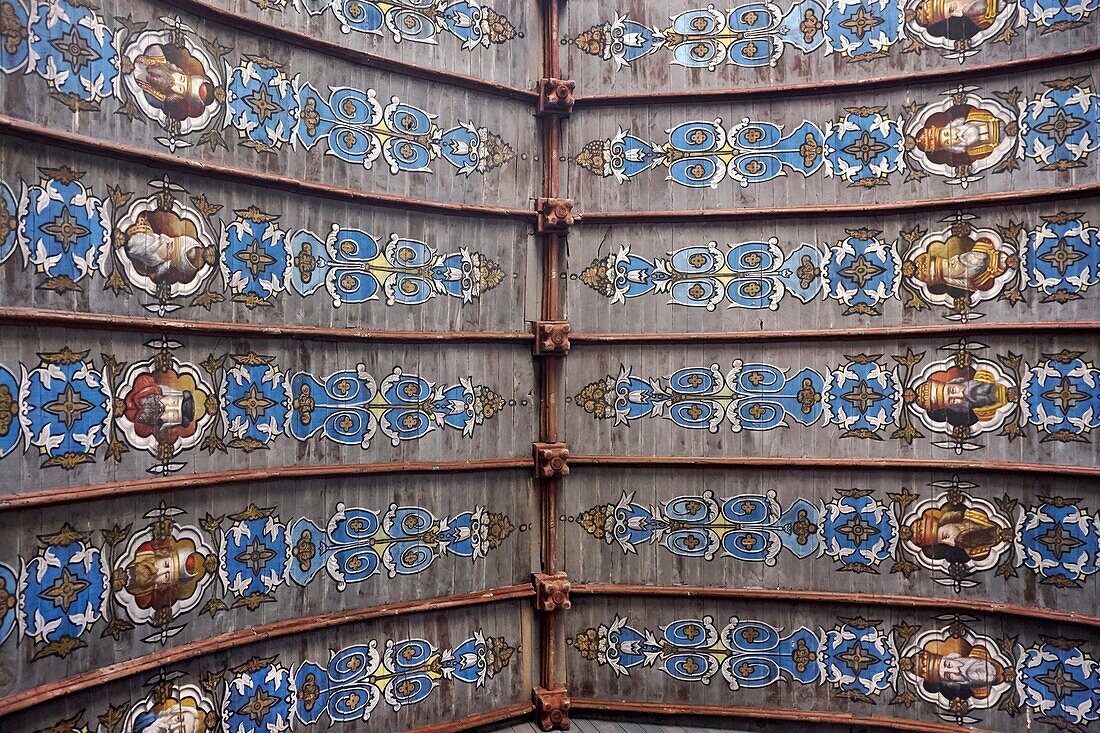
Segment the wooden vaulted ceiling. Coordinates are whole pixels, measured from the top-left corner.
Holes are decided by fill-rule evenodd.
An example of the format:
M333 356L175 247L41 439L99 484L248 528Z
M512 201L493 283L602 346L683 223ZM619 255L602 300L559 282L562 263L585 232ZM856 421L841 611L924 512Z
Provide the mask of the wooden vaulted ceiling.
M916 731L1093 731L1100 713L1097 589L1100 548L1095 431L1100 425L1096 284L1100 277L1096 6L1090 0L804 0L782 4L586 0L0 0L0 731L264 733L307 729L451 731L481 728L615 730Z

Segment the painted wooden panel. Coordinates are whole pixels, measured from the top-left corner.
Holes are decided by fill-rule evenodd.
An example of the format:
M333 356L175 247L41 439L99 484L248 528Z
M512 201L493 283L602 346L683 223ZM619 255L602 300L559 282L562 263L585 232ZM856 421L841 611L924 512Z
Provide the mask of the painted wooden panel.
M657 3L635 0L592 0L581 3L564 3L561 22L562 62L567 78L576 79L583 93L595 94L759 87L900 76L1053 55L1095 45L1099 39L1091 3L1064 3L1041 0L948 3L925 0L879 0L848 2L817 0L781 3L741 2L708 3L695 0L673 0Z
M516 603L354 623L215 652L105 685L101 688L59 697L1 721L5 730L24 732L58 726L58 730L97 730L142 733L168 729L189 731L220 730L255 732L279 729L287 731L376 729L398 731L452 720L455 709L474 713L529 700L533 671L531 613L526 604Z
M482 459L529 455L535 409L531 401L533 367L528 351L516 346L486 345L458 349L421 345L405 347L316 342L246 341L197 338L179 341L154 335L15 329L7 330L0 390L4 460L0 461L0 483L5 493L232 469L393 461Z
M870 468L801 470L628 468L573 468L563 502L562 562L574 582L693 586L905 596L988 601L1094 615L1100 598L1096 574L1100 569L1100 520L1093 483L1054 478L974 472L958 474L944 471L883 471Z
M658 347L584 347L572 353L566 365L564 423L568 442L594 454L649 456L842 456L855 460L867 456L1017 461L1094 467L1098 457L1090 434L1096 425L1100 377L1091 359L1100 345L1093 336L993 336L988 338L834 343L793 343Z
M229 11L238 16L255 19L278 29L290 29L340 46L443 71L457 73L524 89L532 89L540 68L539 14L535 0L447 0L443 2L408 2L396 3L377 0L210 0L209 4Z
M1095 222L1100 222L1100 212L1094 199L1073 199L1004 208L966 210L950 209L918 214L751 222L599 225L583 226L570 236L566 307L572 328L579 333L696 333L979 323L1091 320L1097 309L1090 289L1097 279L1100 250Z
M526 207L538 172L528 152L535 128L526 104L437 85L359 66L333 57L238 32L153 3L109 0L101 5L34 0L25 8L19 0L5 3L13 36L0 66L5 72L0 90L6 115L42 125L129 145L292 178L402 196Z
M507 471L450 475L416 474L372 477L263 482L89 502L57 508L10 511L0 517L0 596L11 601L0 605L0 668L4 669L0 695L5 696L67 676L254 625L434 597L456 595L528 582L535 552L533 490L527 472Z
M571 119L563 134L563 151L571 161L563 170L565 195L580 201L584 210L695 210L891 202L1028 189L1054 188L1095 181L1095 148L1100 137L1100 107L1094 103L1092 64L1077 64L1021 74L982 77L969 84L916 84L906 87L775 99L699 104L661 104L659 95L648 105L591 109Z
M904 612L876 607L611 598L586 598L566 620L572 648L568 654L570 693L576 696L645 701L675 700L681 703L815 710L965 724L991 731L1019 730L1030 720L1069 729L1086 727L1099 715L1091 704L1100 689L1094 637L1077 628L1046 625L1040 632L1029 624L1003 617Z
M518 222L440 216L353 205L132 165L44 146L28 146L11 138L0 144L0 203L2 228L0 305L152 317L181 317L266 324L390 330L458 330L525 331L526 250L530 245L529 226Z

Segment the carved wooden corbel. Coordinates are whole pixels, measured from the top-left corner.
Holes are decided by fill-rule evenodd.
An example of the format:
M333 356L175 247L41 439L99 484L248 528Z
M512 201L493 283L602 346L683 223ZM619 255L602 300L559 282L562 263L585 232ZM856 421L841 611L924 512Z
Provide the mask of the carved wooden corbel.
M533 699L535 706L538 723L542 731L570 730L569 710L570 702L566 687L560 687L550 690L537 686L533 691Z
M546 479L563 477L569 474L568 460L569 456L568 446L565 442L545 443L533 443L533 453L536 478Z

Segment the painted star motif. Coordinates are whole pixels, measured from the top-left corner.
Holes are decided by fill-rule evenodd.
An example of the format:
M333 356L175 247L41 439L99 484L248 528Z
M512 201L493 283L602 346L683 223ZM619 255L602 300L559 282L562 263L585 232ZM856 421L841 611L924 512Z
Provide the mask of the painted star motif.
M92 49L84 38L80 36L75 27L70 29L68 35L54 39L50 43L62 56L76 74L79 74L89 61L97 61L102 57Z
M1059 109L1056 115L1047 121L1037 126L1037 130L1048 135L1060 145L1064 143L1068 137L1072 136L1075 132L1085 127L1087 123L1083 120L1067 115L1063 109Z
M858 387L841 396L845 400L857 408L861 413L865 413L875 402L884 398L884 395L877 392L870 388L866 383L861 381Z
M859 287L863 288L868 281L881 274L885 271L883 267L879 266L867 259L866 255L860 254L851 264L840 270L840 274L856 283Z
M67 568L63 568L60 575L51 587L41 593L41 597L52 601L54 606L67 613L71 605L81 593L90 586L89 581L79 578Z
M61 244L64 251L68 252L69 248L81 238L90 235L90 230L79 223L73 216L68 207L62 207L61 213L52 221L39 227L42 231L53 236Z
M246 394L234 401L234 405L245 411L251 420L256 421L263 415L267 408L276 404L274 401L268 398L259 390L255 384L252 384Z
M843 151L852 155L866 165L878 155L889 149L889 146L873 137L868 131L863 131L859 139L845 147Z
M1087 256L1074 248L1062 239L1055 248L1048 252L1039 256L1039 259L1049 264L1057 269L1060 275L1065 275L1068 268L1078 261Z
M255 91L242 99L249 107L257 117L259 123L263 125L271 116L271 115L282 110L280 106L275 103L266 86L261 86Z
M851 16L840 23L840 26L852 31L861 41L867 33L879 25L882 24L883 20L866 11L865 7L860 7L855 15Z
M241 707L241 712L247 714L257 725L262 724L268 711L278 703L278 699L268 693L262 689L258 689L245 706Z
M276 553L260 541L259 537L255 537L245 551L238 554L235 559L240 562L244 563L253 573L259 573L265 566L267 561L275 557Z
M1075 406L1081 400L1088 399L1089 395L1076 390L1074 386L1074 382L1068 377L1063 377L1057 389L1053 389L1043 393L1042 397L1058 405L1063 412L1067 412Z
M74 391L72 385L68 384L62 394L54 401L45 405L44 409L51 414L55 415L70 431L80 420L85 412L93 408L92 404L81 399L78 393Z
M1054 696L1056 700L1060 700L1070 694L1088 689L1066 671L1064 663L1060 662L1058 665L1036 680L1044 685Z
M235 259L243 263L248 269L253 277L257 277L268 265L272 264L277 260L262 249L258 240L253 240L246 249L234 255Z

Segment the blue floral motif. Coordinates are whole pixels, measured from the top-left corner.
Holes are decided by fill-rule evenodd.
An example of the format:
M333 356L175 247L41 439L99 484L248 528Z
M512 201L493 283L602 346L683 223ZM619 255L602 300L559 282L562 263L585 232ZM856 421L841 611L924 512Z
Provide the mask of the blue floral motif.
M235 597L241 599L268 597L284 580L289 560L289 549L286 527L271 510L262 510L251 505L247 511L232 517L235 521L226 533L220 552L220 575L223 586Z
M1043 218L1043 223L1028 233L1028 246L1025 253L1025 269L1029 286L1039 289L1044 295L1044 302L1078 298L1092 286L1100 282L1100 231L1078 217L1060 214Z
M1050 83L1047 91L1028 102L1021 118L1021 133L1025 155L1041 165L1040 170L1061 170L1083 166L1089 155L1100 147L1100 100L1089 87Z
M901 385L894 371L872 359L866 358L851 361L831 373L824 397L828 411L829 421L845 431L845 436L870 437L881 439L878 433L896 422L901 405Z
M29 24L29 62L34 71L45 80L51 89L72 101L67 102L75 113L83 104L89 104L94 110L102 99L113 95L113 86L118 75L119 58L114 47L114 35L103 19L87 5L78 5L62 0L32 0L33 6Z
M4 366L0 364L0 458L4 457L19 445L22 435L19 417L20 409L20 383L13 373Z
M334 225L327 242L323 243L311 232L300 229L289 241L291 261L296 265L291 271L290 286L303 297L315 292L324 284L336 307L346 304L358 304L376 300L384 293L387 305L420 305L440 295L458 298L464 303L472 302L503 281L503 273L498 265L485 255L462 248L456 253L440 254L424 242L401 238L394 234L383 248L370 233L355 229L344 229ZM303 257L308 258L308 266L303 268Z
M1024 381L1024 394L1030 421L1046 434L1043 440L1058 439L1071 439L1075 436L1084 436L1100 425L1100 371L1090 362L1086 362L1074 354L1065 354L1042 361L1029 370Z
M333 373L323 381L308 373L300 372L291 377L292 409L288 424L288 433L297 440L303 441L317 435L344 445L361 445L366 448L377 429L377 420L371 409L371 403L377 395L377 384L361 365L355 370L343 370Z
M826 126L825 151L826 176L838 176L851 185L858 186L871 186L885 184L891 174L905 170L905 139L900 124L883 114L883 108L868 108L856 111L850 111L838 120Z
M1059 729L1072 730L1100 719L1100 709L1094 704L1100 694L1100 664L1078 646L1064 640L1050 640L1025 650L1016 665L1018 684L1024 703L1041 714L1040 721L1057 725Z
M20 389L21 423L29 444L35 447L45 460L43 466L58 466L72 468L79 464L94 461L95 452L107 437L107 423L111 401L109 386L101 373L86 359L88 352L74 353L65 349L57 354L41 354L39 366L24 375Z
M821 517L820 528L824 553L849 570L862 571L874 571L883 561L894 557L898 540L898 522L891 507L879 502L872 496L856 492L841 497L825 504Z
M237 673L228 681L224 694L222 710L224 730L234 733L272 733L289 730L292 726L295 697L290 671L276 661L253 670L247 667L231 671Z
M20 625L28 636L40 644L48 644L66 639L78 639L100 619L108 593L108 575L100 550L89 544L87 536L73 531L67 526L62 532L41 538L46 542L27 563L20 574L18 610Z
M858 623L850 622L838 625L824 634L819 651L824 680L842 692L871 696L892 688L895 681L898 664L898 655L889 635L870 623Z
M289 410L289 390L286 374L276 367L274 357L250 354L233 356L234 366L226 372L221 401L223 406L228 433L233 436L230 447L240 448L248 452L266 446L282 433Z
M488 172L513 159L516 154L497 134L464 122L443 132L435 123L435 115L393 97L385 108L377 101L375 89L333 88L327 99L308 83L298 89L299 108L297 136L308 150L323 140L327 146L327 153L347 162L371 168L379 156L383 156L392 174L403 172L431 172L431 163L441 156L462 176Z
M109 248L110 227L101 202L79 180L81 174L65 171L65 177L45 179L38 184L24 188L20 203L19 241L25 260L35 266L35 271L46 277L41 287L61 292L81 289L79 283L99 269Z
M1 646L12 632L16 624L16 606L18 595L18 581L15 572L7 565L0 563L0 644Z
M899 259L894 242L884 242L880 237L881 232L865 229L848 230L848 236L826 251L822 269L822 276L827 297L847 306L845 313L878 314L880 304L897 296L900 281L899 272Z
M283 70L270 62L246 56L230 74L226 87L227 118L243 139L249 140L246 144L262 152L276 152L294 137L298 123L299 105L297 96L298 74L289 79Z
M26 64L29 54L29 47L27 30L29 18L27 11L23 4L22 0L0 0L0 13L10 13L10 17L13 22L13 35L6 37L4 43L0 43L0 72L11 73L18 71Z
M727 376L721 373L717 365L681 369L667 377L650 381L633 376L624 365L616 379L610 376L587 386L574 400L585 409L603 419L614 418L617 424L648 417L661 417L672 420L679 427L717 432L723 422L729 422L734 432L742 430L760 431L789 426L788 418L807 426L816 423L822 413L823 376L811 369L804 369L789 378L785 370L766 364L745 364L737 359Z
M869 61L887 56L890 50L902 37L904 16L901 3L896 0L846 0L828 3L824 18L824 32L829 42L825 54L837 53L847 61Z
M1082 25L1089 20L1092 14L1100 4L1095 0L1023 0L1020 4L1028 22L1037 25L1054 30L1065 30Z
M4 263L13 252L18 242L19 224L19 214L17 201L10 187L4 182L0 180L0 264Z
M1077 587L1090 576L1100 571L1100 515L1090 515L1076 504L1059 500L1049 500L1024 512L1017 524L1015 541L1018 554L1024 566L1034 571L1042 578L1042 582L1062 586Z
M287 268L287 257L284 245L285 232L276 225L277 216L269 215L254 209L238 211L237 219L224 228L222 238L222 271L234 301L243 303L250 308L271 304L283 289Z
M506 667L516 650L501 637L487 637L479 632L452 649L442 649L423 639L387 640L383 652L379 653L376 639L334 651L326 666L307 660L294 667L295 716L306 725L316 724L326 715L332 722L367 721L383 699L394 711L423 701L444 682L471 684L479 687Z

